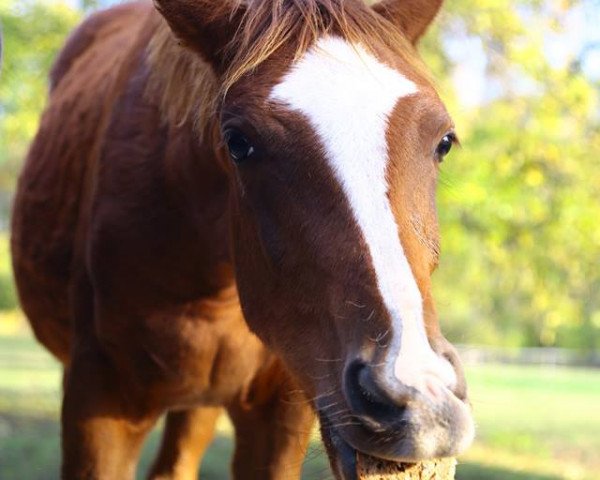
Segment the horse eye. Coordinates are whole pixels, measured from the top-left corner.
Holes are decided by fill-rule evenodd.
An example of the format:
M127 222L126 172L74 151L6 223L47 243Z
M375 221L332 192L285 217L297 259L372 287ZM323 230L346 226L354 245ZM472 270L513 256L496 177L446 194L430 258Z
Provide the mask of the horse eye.
M454 143L454 136L451 134L446 134L442 139L438 145L436 150L436 154L439 162L443 161L444 157L450 152Z
M230 156L235 163L238 164L242 163L254 154L255 150L250 142L239 130L232 129L225 132L225 139L229 152Z

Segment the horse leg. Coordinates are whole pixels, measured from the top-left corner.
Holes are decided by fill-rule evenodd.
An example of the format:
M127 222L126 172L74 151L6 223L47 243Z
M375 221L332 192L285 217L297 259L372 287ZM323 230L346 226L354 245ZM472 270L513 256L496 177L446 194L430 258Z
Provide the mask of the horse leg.
M274 390L267 395L257 393L258 400L254 399L249 405L245 400L236 402L227 409L235 428L236 446L233 464L233 477L237 480L288 480L300 477L303 462L314 421L314 415L310 406L304 396L291 389L288 381L271 377L271 381L277 382L268 386Z
M62 445L63 455L62 476L63 480L128 480L134 478L139 451L146 435L156 421L158 414L144 414L131 403L130 397L121 390L118 379L119 375L110 362L98 349L90 348L74 353L66 375L62 414Z
M149 478L153 480L191 480L197 478L200 463L205 450L212 440L216 421L221 412L221 408L206 407L186 410L168 412L161 447L150 473Z

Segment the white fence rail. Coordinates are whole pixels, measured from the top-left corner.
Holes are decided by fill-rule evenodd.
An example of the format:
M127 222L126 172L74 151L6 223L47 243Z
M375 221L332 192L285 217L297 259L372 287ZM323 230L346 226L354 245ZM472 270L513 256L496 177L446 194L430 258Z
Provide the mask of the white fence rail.
M461 358L464 364L469 365L487 363L521 364L528 365L576 366L594 368L600 368L600 352L581 352L567 349L555 348L502 348L465 345L457 345Z

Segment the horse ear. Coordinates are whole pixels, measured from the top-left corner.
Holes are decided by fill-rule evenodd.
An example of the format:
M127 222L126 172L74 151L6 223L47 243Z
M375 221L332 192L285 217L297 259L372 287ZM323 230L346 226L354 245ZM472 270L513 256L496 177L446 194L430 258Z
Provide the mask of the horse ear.
M218 70L222 68L224 61L223 55L226 46L230 42L238 28L244 13L244 5L238 0L154 0L155 7L165 19L176 36L188 47L198 52Z
M444 0L382 0L373 7L375 11L400 28L408 39L415 45L420 39L436 16Z

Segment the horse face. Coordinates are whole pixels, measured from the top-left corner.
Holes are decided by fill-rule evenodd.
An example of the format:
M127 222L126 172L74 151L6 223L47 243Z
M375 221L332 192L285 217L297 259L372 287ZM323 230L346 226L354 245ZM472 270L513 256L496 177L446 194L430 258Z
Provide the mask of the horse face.
M436 266L439 251L435 199L438 166L454 141L453 125L433 88L417 75L411 75L408 64L383 53L380 58L335 36L327 36L289 67L270 85L258 72L254 82L242 82L232 89L224 106L221 126L232 164L232 216L238 287L246 318L252 329L286 360L313 395L326 435L338 437L355 449L381 457L408 460L456 454L469 445L474 430L466 401L464 377L455 352L439 331L430 289L430 276Z
M220 110L220 135L227 157L224 161L231 180L230 209L233 253L241 305L250 328L287 363L313 398L326 443L343 465L354 450L393 460L411 461L458 454L469 445L474 434L462 370L454 349L440 334L430 289L430 276L436 266L439 248L435 196L438 166L454 141L453 125L433 88L415 66L411 48L399 55L379 41L366 47L332 34L323 36L299 58L294 59L293 46L284 46L230 88ZM395 8L407 2L388 1L380 10L405 21L408 14ZM425 29L421 26L406 30L409 40L415 40ZM219 76L223 66L207 54Z

